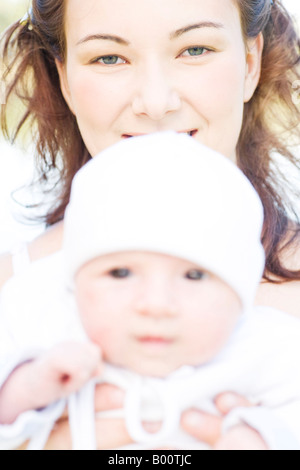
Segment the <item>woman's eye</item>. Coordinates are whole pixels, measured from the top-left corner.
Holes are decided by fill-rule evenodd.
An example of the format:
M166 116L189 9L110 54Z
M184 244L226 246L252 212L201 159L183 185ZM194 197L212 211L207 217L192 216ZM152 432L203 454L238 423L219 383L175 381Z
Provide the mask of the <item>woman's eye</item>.
M200 280L204 279L207 275L208 274L204 271L196 269L192 269L186 273L185 277L190 280Z
M130 274L130 270L126 268L118 268L111 270L108 274L112 277L119 279L125 278L129 276Z
M195 46L187 49L180 55L186 57L191 57L200 56L204 54L204 53L209 50L207 48Z
M94 63L98 63L109 66L114 65L118 65L122 64L126 62L125 60L116 55L108 55L106 56L102 56L97 58L94 62Z

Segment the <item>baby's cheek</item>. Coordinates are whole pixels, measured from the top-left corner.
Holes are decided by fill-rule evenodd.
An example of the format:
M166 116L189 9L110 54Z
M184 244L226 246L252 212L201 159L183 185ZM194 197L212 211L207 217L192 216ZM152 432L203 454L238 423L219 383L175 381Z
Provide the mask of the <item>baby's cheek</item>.
M93 321L87 321L83 325L87 334L93 343L97 344L101 349L103 354L104 353L109 350L110 346L117 340L114 337L111 327L107 327L104 325L97 325L97 323Z
M232 324L227 324L227 322L222 322L222 319L217 316L215 318L212 314L210 317L194 323L192 328L185 337L188 338L188 342L187 347L188 347L194 364L202 364L214 358L228 341L232 332Z

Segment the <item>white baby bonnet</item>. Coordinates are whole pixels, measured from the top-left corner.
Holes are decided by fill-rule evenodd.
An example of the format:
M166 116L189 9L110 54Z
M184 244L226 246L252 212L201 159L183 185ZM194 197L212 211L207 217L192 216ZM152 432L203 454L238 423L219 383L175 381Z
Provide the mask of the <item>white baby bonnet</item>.
M103 151L84 166L76 175L73 181L70 202L66 210L65 223L64 248L69 278L73 278L79 268L88 261L100 255L121 251L138 250L168 254L191 261L219 276L239 295L244 307L251 305L264 268L264 252L260 241L263 219L263 210L261 202L254 188L235 164L225 157L197 142L191 137L173 132L163 132L124 140Z

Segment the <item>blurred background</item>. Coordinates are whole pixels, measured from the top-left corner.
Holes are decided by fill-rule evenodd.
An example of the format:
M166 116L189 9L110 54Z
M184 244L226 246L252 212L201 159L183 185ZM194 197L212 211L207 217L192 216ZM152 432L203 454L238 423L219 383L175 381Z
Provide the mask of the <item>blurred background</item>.
M26 153L18 148L9 146L3 139L0 133L0 253L11 249L18 241L31 239L38 235L45 227L41 224L26 224L21 222L20 219L22 213L21 208L14 200L12 196L13 191L30 182L33 176L33 158L30 151ZM30 4L30 0L0 0L0 33L6 29L9 24L22 18L26 12ZM283 0L284 5L291 12L298 24L300 29L300 0ZM0 83L0 99L1 97L1 81Z
M0 31L2 31L10 24L23 16L29 5L29 0L0 0Z

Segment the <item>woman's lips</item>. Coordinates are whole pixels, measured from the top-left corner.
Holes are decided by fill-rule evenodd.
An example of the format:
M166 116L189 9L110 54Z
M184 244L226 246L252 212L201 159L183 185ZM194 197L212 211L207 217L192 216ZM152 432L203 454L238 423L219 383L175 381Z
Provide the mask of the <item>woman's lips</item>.
M127 134L122 134L122 138L128 138L140 136L147 135L150 133L132 133L129 134L125 133ZM192 137L194 137L198 131L197 129L191 129L193 130L183 131L175 131L179 133L184 133Z

